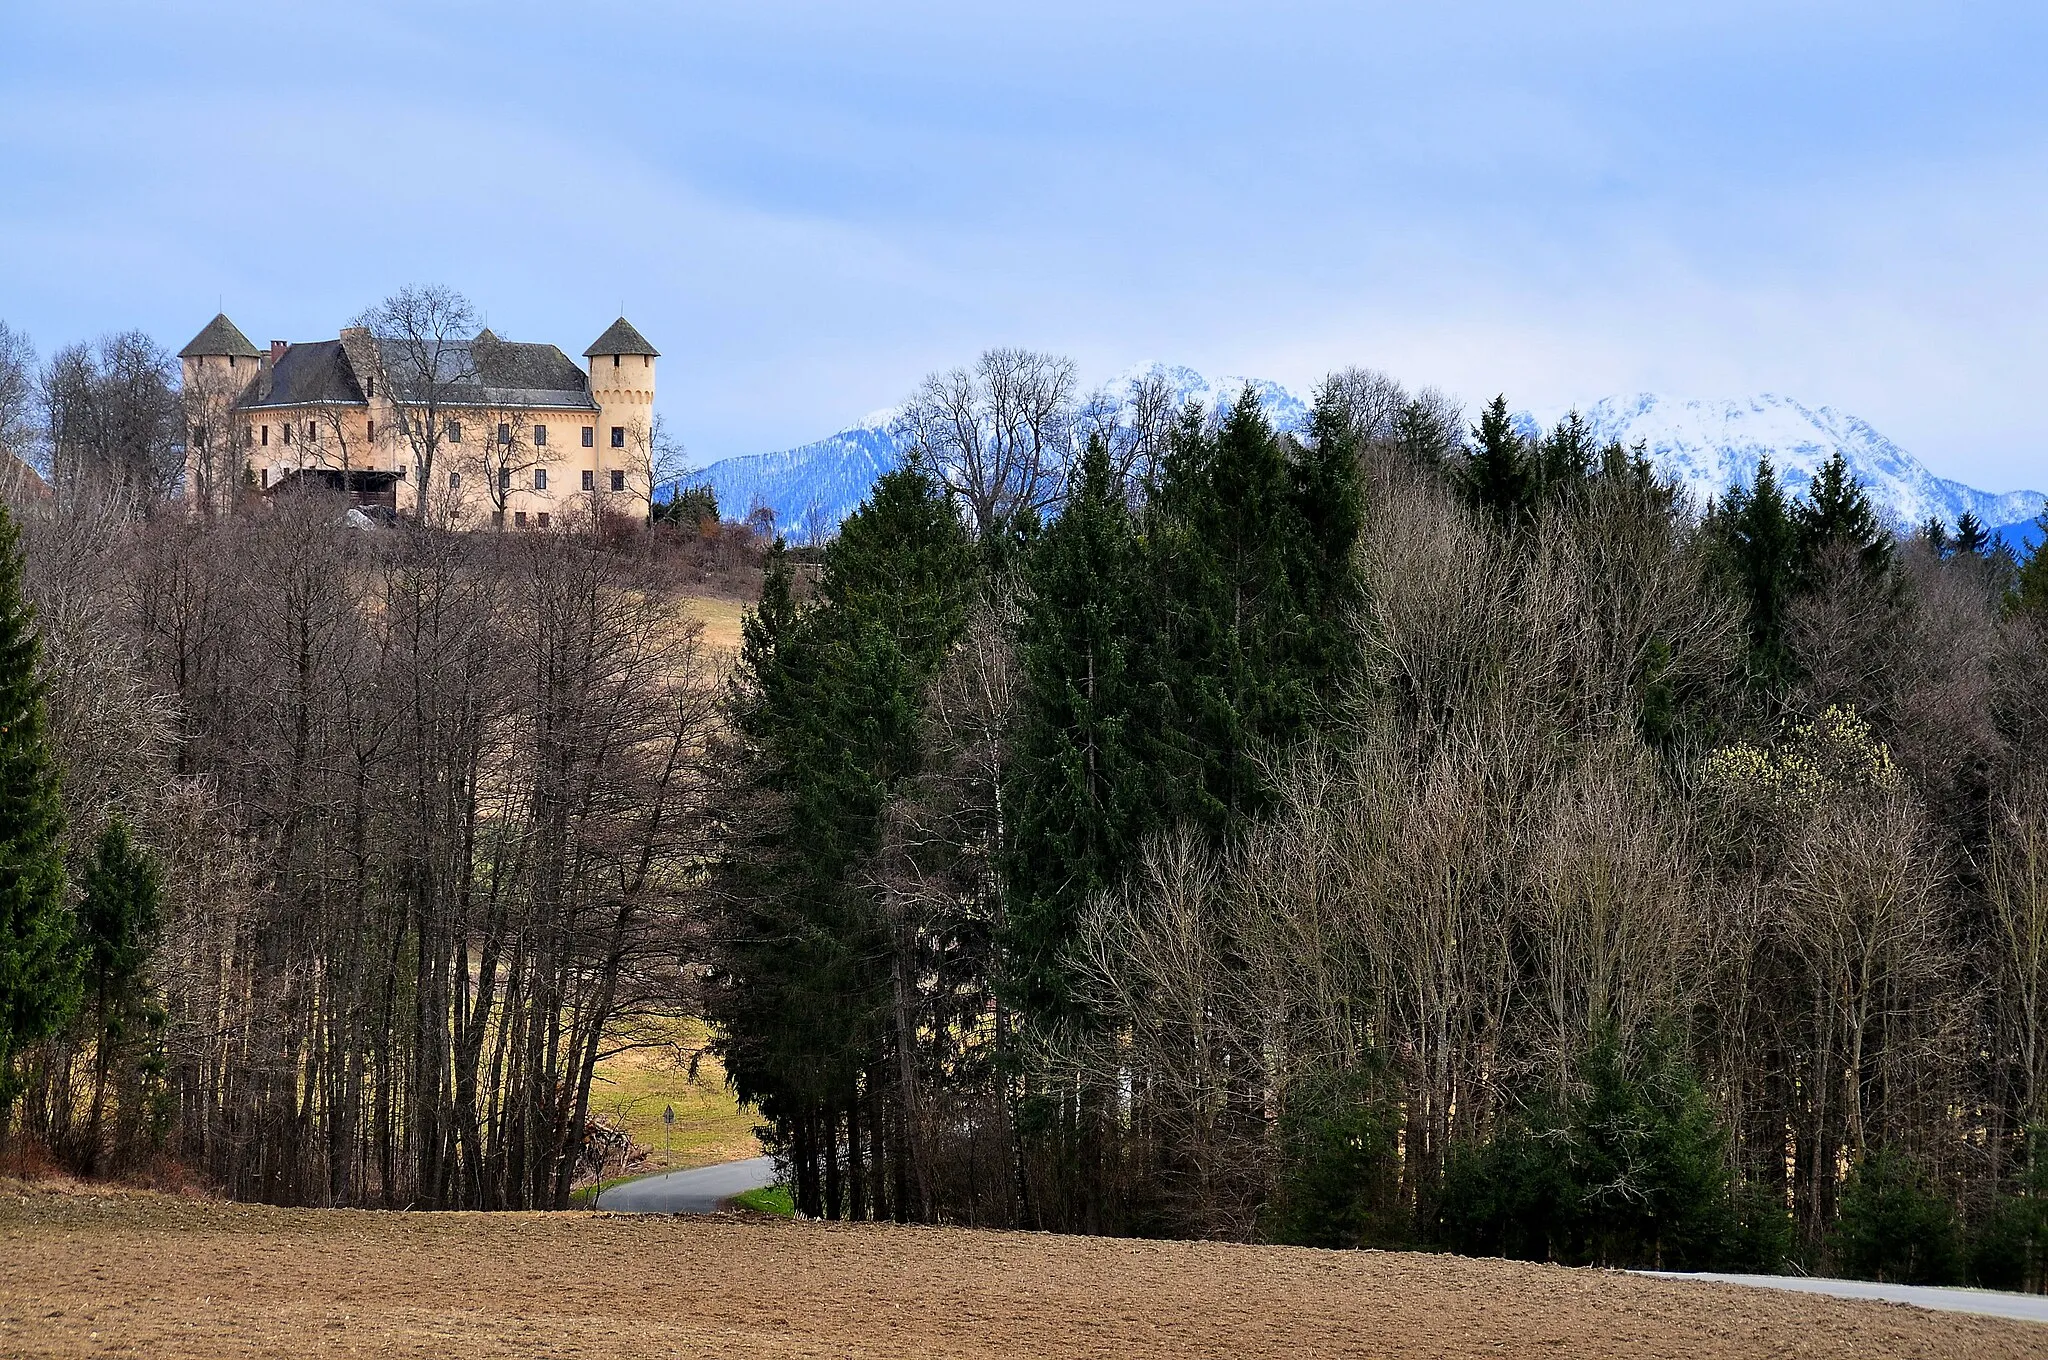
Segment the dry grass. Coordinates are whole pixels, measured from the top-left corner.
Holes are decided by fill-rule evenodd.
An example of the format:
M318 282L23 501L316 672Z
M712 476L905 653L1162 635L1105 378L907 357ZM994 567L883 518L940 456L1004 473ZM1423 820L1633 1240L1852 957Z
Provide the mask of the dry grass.
M299 1211L132 1194L55 1193L0 1183L0 1353L11 1357L542 1356L1277 1357L1699 1356L1916 1357L1983 1360L2048 1354L2048 1329L2035 1325L1764 1291L1505 1262L1387 1253L1346 1253L863 1225L824 1226L753 1218Z
M704 623L703 642L708 651L736 654L741 644L741 620L744 613L751 606L748 602L718 597L692 595L683 600L683 608L687 615Z
M590 1113L619 1123L650 1157L630 1168L635 1171L693 1167L760 1156L761 1150L753 1131L760 1118L750 1107L739 1106L727 1086L718 1059L703 1050L702 1022L684 1021L671 1027L666 1047L631 1049L598 1065L590 1094ZM673 1128L665 1130L663 1113L673 1107L676 1117ZM694 1078L689 1069L689 1055L698 1054Z

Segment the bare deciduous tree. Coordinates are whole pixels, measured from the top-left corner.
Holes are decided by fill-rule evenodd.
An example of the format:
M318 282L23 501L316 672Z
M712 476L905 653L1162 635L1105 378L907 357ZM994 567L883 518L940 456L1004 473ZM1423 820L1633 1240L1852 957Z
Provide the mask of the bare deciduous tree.
M985 351L973 368L933 374L925 379L896 422L895 432L908 454L939 479L964 506L977 533L989 533L1017 514L1041 511L1058 500L1075 450L1077 372L1071 359L1008 347Z

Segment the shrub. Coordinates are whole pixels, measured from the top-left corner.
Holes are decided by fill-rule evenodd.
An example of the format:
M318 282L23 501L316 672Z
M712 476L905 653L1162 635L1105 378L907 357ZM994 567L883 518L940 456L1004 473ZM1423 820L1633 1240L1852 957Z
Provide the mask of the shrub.
M1953 1205L1929 1186L1919 1169L1903 1151L1882 1146L1866 1154L1853 1169L1843 1189L1831 1244L1835 1266L1845 1276L1888 1282L1925 1285L1954 1283L1961 1274L1957 1228Z
M1739 1186L1728 1165L1727 1138L1703 1089L1671 1040L1654 1039L1632 1058L1611 1034L1595 1044L1578 1065L1576 1089L1562 1105L1542 1105L1507 1123L1490 1143L1458 1150L1448 1170L1439 1224L1446 1244L1462 1251L1577 1264L1688 1269L1724 1267L1776 1269L1790 1240L1789 1216L1768 1192Z
M1298 1080L1291 1089L1279 1125L1281 1164L1273 1195L1262 1215L1262 1229L1268 1240L1297 1245L1341 1248L1394 1245L1405 1239L1405 1218L1399 1198L1398 1155L1399 1111L1378 1073L1369 1071L1321 1074Z

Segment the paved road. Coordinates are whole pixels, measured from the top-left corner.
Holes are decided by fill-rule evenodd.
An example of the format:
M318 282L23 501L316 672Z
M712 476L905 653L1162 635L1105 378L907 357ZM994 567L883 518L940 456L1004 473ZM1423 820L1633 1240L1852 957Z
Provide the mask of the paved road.
M1846 1298L1887 1301L1932 1309L2048 1323L2048 1296L2018 1294L1976 1289L1895 1285L1856 1281L1784 1276L1643 1271L1638 1273L1670 1279L1717 1281Z
M774 1183L774 1159L763 1157L688 1170L671 1172L636 1179L602 1191L596 1207L612 1211L671 1213L713 1213L721 1201L743 1192Z

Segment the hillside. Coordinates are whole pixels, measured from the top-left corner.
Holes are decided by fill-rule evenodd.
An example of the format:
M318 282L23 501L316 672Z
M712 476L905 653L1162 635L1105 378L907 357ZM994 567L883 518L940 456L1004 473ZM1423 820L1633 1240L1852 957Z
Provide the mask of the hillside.
M1646 393L1597 401L1584 413L1600 441L1644 442L1660 472L1681 481L1702 505L1734 482L1751 480L1761 458L1769 455L1791 491L1801 491L1826 459L1839 450L1885 512L1903 527L1914 527L1935 516L1952 525L1966 509L2024 551L2036 545L2042 491L1987 492L1936 475L1906 450L1861 419L1828 406L1810 407L1789 398L1768 394L1740 401L1679 400ZM828 535L859 505L876 479L900 461L901 451L890 429L898 411L891 407L828 437L781 452L724 459L685 479L713 485L725 516L737 519L759 504L775 511L777 527L797 542ZM1230 376L1211 379L1186 366L1148 364L1132 369L1108 385L1111 392L1126 391L1131 380L1149 373L1165 374L1182 403L1192 399L1213 410L1250 384L1278 428L1299 431L1306 421L1308 406L1300 395L1269 381ZM1534 433L1538 424L1524 414L1523 429Z
M55 1193L14 1182L0 1188L0 1349L12 1358L138 1354L165 1360L223 1356L555 1356L1224 1357L1620 1357L1874 1356L1985 1360L2041 1354L2046 1331L2031 1324L1607 1272L1404 1253L1335 1252L864 1224L832 1226L746 1218L289 1210L132 1194Z

